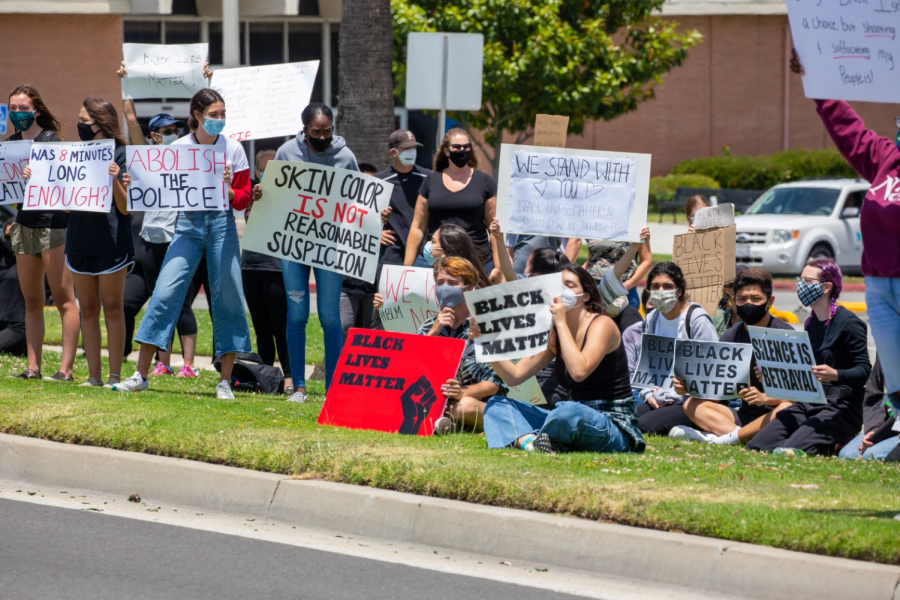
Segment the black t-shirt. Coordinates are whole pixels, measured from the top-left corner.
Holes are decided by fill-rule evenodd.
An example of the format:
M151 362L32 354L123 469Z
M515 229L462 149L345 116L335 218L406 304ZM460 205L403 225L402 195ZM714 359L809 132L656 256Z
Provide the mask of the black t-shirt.
M400 265L404 263L407 242L413 219L420 188L432 171L415 165L409 173L401 173L390 167L374 176L393 184L393 189L390 204L392 211L385 229L393 230L396 234L397 240L393 245L383 248L380 264Z
M21 211L21 205L17 205L16 223L27 227L34 228L66 229L68 222L69 215L63 211L50 210L44 211ZM44 130L35 138L34 142L50 142L61 141L61 138L54 132L48 130ZM22 141L22 132L18 132L8 137L6 141Z
M616 324L621 334L630 326L643 320L643 319L639 311L628 304L620 313L617 317L613 318L613 320Z
M751 338L749 332L742 321L732 326L722 333L720 340L722 342L747 344L751 344ZM755 368L757 364L755 356L752 355L750 372L751 386L756 388L757 390L764 391L764 387L761 382L756 373ZM792 326L777 318L770 315L769 322L767 328L783 330L795 330Z
M242 250L241 261L241 269L251 271L260 271L281 272L282 268L280 259L260 253L248 250ZM249 222L253 202L245 211L245 219ZM251 181L251 189L260 182L258 181Z
M25 323L25 303L18 279L16 257L7 241L0 239L0 323Z
M474 170L470 182L459 192L449 192L442 181L442 172L432 172L422 183L419 193L428 200L429 221L425 240L427 241L442 224L449 223L457 225L466 231L472 240L484 264L492 261L491 245L484 215L484 203L498 193L495 181L488 175L480 171Z
M66 238L66 255L77 256L133 255L135 251L131 216L122 214L112 198L110 211L106 213L71 211ZM127 171L126 146L117 144L114 153L114 160L120 168L119 181Z

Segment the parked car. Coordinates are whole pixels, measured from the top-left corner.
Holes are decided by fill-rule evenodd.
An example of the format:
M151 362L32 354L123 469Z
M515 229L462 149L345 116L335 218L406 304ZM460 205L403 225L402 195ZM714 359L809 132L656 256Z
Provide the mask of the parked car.
M803 181L777 185L766 192L741 216L736 217L736 262L761 268L771 273L784 274L799 274L809 258L830 257L836 260L844 272L859 272L861 267L862 243L859 220L859 214L869 183L860 179L836 179Z

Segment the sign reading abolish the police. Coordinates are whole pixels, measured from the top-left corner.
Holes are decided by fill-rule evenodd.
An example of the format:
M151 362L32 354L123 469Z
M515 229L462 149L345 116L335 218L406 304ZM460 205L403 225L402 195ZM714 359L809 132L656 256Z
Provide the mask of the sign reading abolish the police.
M560 296L562 288L561 273L522 279L518 281L464 293L467 305L483 335L475 339L476 361L481 362L522 358L538 354L546 349L552 325L552 315L549 309L554 297Z
M675 354L674 352L675 338L645 334L642 337L641 351L639 362L632 379L632 387L646 389L673 389L672 380Z
M49 142L32 144L29 164L32 174L26 190L22 210L55 210L101 212L109 212L113 201L112 182L109 169L114 157L115 142L111 139L95 142Z
M815 363L814 355L806 332L778 330L752 326L748 327L754 354L763 374L763 384L768 398L813 403L826 403L823 386L815 377L811 368Z
M739 390L749 387L752 349L750 344L738 344L718 342L704 342L678 339L675 343L675 360L674 369L675 375L684 385L688 394L696 398L715 400L737 399Z
M262 182L263 198L253 206L253 218L248 221L242 244L245 249L350 276L372 283L376 280L382 228L380 212L388 206L393 186L380 179L354 171L308 163L272 160L268 163L267 170L270 174Z
M191 146L181 145L127 146L128 171L132 182L128 189L128 211L191 211L224 210L228 208L228 189L223 179L224 170L227 165L226 152L221 146L205 145Z

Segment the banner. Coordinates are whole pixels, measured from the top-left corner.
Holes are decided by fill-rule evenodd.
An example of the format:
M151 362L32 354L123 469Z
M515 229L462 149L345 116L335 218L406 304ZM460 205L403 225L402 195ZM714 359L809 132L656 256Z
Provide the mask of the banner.
M767 398L825 404L826 400L822 383L815 378L811 368L816 363L807 332L774 329L748 326L754 355L763 374L762 380Z
M641 228L646 227L651 155L503 144L501 150L498 183L497 215L503 232L639 242Z
M128 74L121 82L123 99L190 98L197 92L207 86L207 81L203 76L205 64L208 60L208 43L169 45L125 43L123 47L123 57Z
M238 141L296 135L302 128L301 113L310 100L320 61L302 62L216 70L212 76L211 87L220 93L225 100L227 112L226 126L223 134ZM265 109L261 110L258 104L262 96L265 100Z
M642 335L642 340L639 363L632 377L631 387L643 389L673 389L672 380L675 356L674 350L675 338L646 334Z
M387 332L379 332L366 329L350 328L321 412L318 419L319 424L422 436L432 436L435 421L442 416L447 404L440 388L447 380L455 378L466 342L458 339ZM254 209L254 220L258 218Z
M895 69L895 62L900 60L897 43L897 33L900 28L900 2L896 0L845 0L826 2L819 0L791 0L787 5L793 42L806 74L802 77L806 98L896 103L900 97L900 80Z
M692 222L695 231L701 231L728 227L735 224L734 205L729 203L716 206L698 209L694 214Z
M26 184L23 174L24 167L28 166L31 149L32 141L25 141L0 142L0 205L16 204L24 201Z
M21 210L55 210L101 212L109 212L113 201L112 184L109 168L114 159L115 142L111 139L94 142L49 142L32 144L29 164L32 176L27 185Z
M264 197L253 205L253 218L248 221L241 245L245 249L350 276L373 284L377 274L382 226L380 212L388 207L393 186L383 180L358 172L315 164L271 160L265 170L271 175L262 182Z
M562 289L562 275L558 273L522 279L517 281L475 290L465 293L465 300L471 314L479 325L482 335L474 340L477 363L522 358L539 354L546 349L553 323L549 308L554 298L560 296Z
M735 276L736 225L726 227L678 235L674 236L673 255L673 262L682 269L690 296L690 300L703 306L708 314L714 315L723 294L723 284L733 281Z
M128 169L132 182L128 189L128 211L190 211L223 210L228 208L228 188L223 179L224 170L227 165L225 147L209 145L175 145L128 146L126 150Z
M435 293L433 269L384 264L382 268L379 284L379 292L384 299L384 304L379 312L384 329L388 331L415 334L427 319L436 315L440 312Z
M749 387L752 352L751 344L738 344L718 342L705 342L677 339L675 343L674 375L684 384L688 394L696 398L714 400L725 400L737 398L740 390Z

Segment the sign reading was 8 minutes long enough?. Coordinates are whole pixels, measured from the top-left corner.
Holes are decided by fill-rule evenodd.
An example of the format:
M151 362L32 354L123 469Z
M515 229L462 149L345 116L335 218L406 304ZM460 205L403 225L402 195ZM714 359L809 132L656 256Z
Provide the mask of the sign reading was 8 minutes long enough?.
M22 210L56 210L98 212L109 212L113 198L112 178L109 174L110 165L113 161L115 144L112 139L93 142L45 142L32 145L29 164L32 174L26 189Z
M393 186L383 180L354 171L308 163L272 160L267 165L268 176L262 182L263 198L253 206L253 218L248 221L242 243L245 249L342 274L373 283L377 274L382 226L380 213L388 206Z

